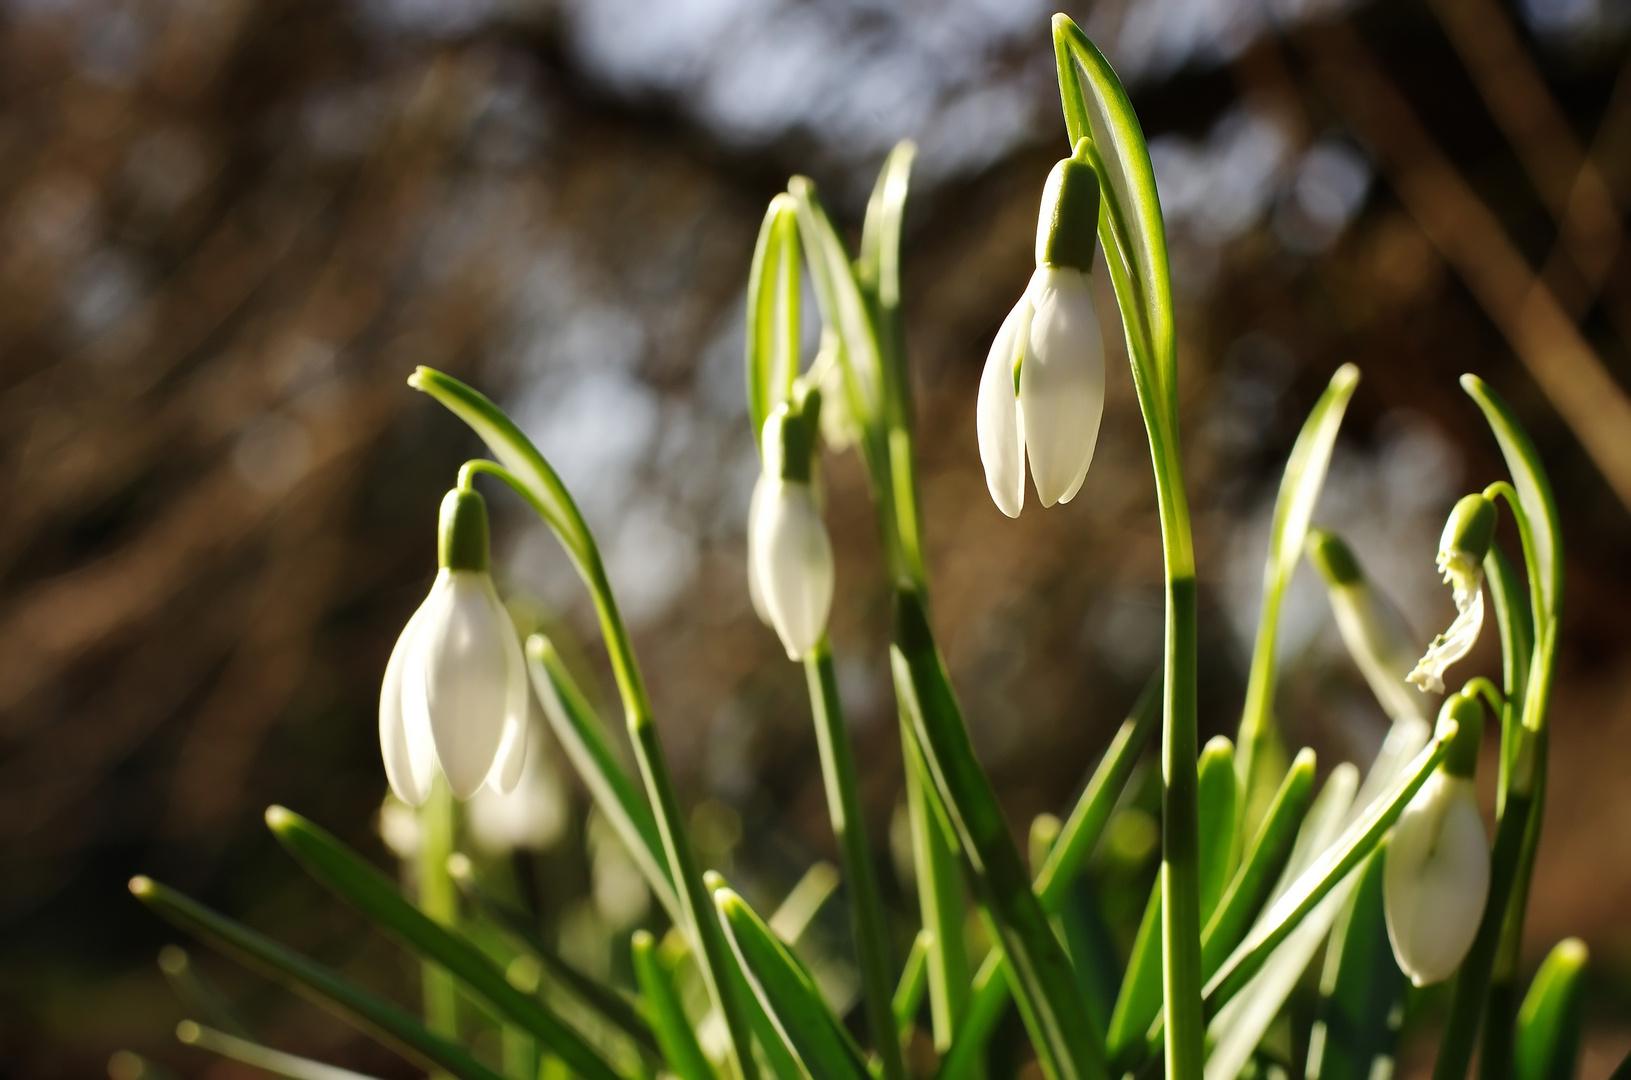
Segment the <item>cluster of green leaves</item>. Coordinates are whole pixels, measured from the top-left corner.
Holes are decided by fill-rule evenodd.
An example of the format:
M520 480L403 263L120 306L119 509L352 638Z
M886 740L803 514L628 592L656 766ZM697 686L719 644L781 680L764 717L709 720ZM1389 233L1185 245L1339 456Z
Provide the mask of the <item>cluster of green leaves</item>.
M427 980L461 996L505 1033L505 1059L495 1067L458 1041L459 1026L430 1006L425 1023L307 958L144 877L131 890L159 914L340 1015L429 1069L468 1080L567 1073L592 1080L669 1073L684 1080L906 1078L903 1044L926 1010L939 1080L980 1077L1003 1009L1015 1004L1044 1073L1058 1080L1090 1080L1128 1073L1225 1080L1268 1060L1323 1078L1371 1076L1394 1051L1406 990L1383 928L1381 873L1389 827L1443 758L1454 725L1429 738L1424 717L1404 715L1368 775L1341 763L1317 792L1312 751L1287 759L1273 717L1280 605L1304 545L1357 370L1338 370L1296 439L1275 506L1258 631L1237 739L1195 746L1195 573L1179 451L1174 325L1164 230L1147 149L1126 94L1104 57L1067 17L1053 24L1069 140L1085 139L1104 194L1098 228L1147 428L1160 505L1167 581L1166 660L1063 821L1039 821L1028 866L978 759L932 629L901 314L900 241L913 148L902 143L884 163L853 258L809 179L795 177L768 210L750 271L746 344L749 415L756 431L801 378L821 380L866 466L895 601L890 656L897 694L921 929L904 957L893 954L828 645L806 660L807 683L854 930L866 1040L860 1043L790 944L717 874L702 872L657 737L641 674L593 539L555 471L514 423L476 390L427 368L409 380L470 424L498 460L474 466L513 486L560 538L593 596L620 695L637 770L626 768L607 727L544 636L527 641L529 673L557 739L657 897L665 938L640 930L630 942L634 986L606 986L575 969L541 941L530 922L447 868L447 835L422 857L418 902L320 828L281 807L267 812L272 832L312 875L426 964ZM1490 904L1456 987L1438 1075L1463 1078L1481 1024L1487 1078L1569 1076L1580 1041L1582 946L1564 942L1516 1004L1517 950L1539 822L1562 569L1555 508L1534 450L1502 400L1470 375L1463 383L1492 426L1513 478L1495 485L1517 523L1528 590L1498 546L1487 568L1503 646L1501 793ZM1159 726L1161 865L1127 955L1086 943L1072 905L1094 887L1084 871ZM342 1080L340 1071L265 1048L193 975L189 999L212 1025L184 1027L185 1041L298 1080ZM1326 949L1305 1064L1288 1060L1273 1031L1322 944ZM821 360L801 376L799 298L808 274L824 330ZM975 966L965 931L969 895L991 946Z

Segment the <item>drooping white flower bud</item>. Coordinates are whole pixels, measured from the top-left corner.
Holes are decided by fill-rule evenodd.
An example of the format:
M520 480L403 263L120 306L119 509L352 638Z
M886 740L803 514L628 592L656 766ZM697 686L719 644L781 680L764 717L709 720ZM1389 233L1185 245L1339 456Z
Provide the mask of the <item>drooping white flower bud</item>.
M765 469L754 494L749 523L750 593L756 591L765 615L792 659L802 659L812 651L824 635L834 587L834 566L831 546L811 483L815 442L822 398L815 388L807 388L798 402L783 402L767 419L763 435Z
M1023 505L1026 459L1042 506L1070 501L1081 487L1092 459L1102 417L1105 375L1102 338L1092 294L1091 273L1099 194L1097 175L1087 160L1085 139L1074 157L1058 162L1048 180L1039 217L1036 270L1025 291L998 331L982 374L977 403L977 431L990 493L1002 513L1017 518Z
M1444 761L1399 816L1388 845L1384 873L1384 910L1389 938L1401 969L1420 987L1451 977L1469 952L1487 902L1490 874L1490 854L1473 782L1483 721L1482 707L1475 695L1463 692L1447 700L1439 718L1441 728L1452 719L1459 728Z
M439 768L457 799L467 799L487 782L500 791L512 790L519 778L526 748L527 680L514 626L497 596L488 569L487 519L484 503L476 491L460 487L443 500L439 533L439 571L429 595L407 624L392 653L382 682L380 725L382 752L390 787L404 803L423 805Z
M1479 493L1460 499L1447 519L1436 561L1446 583L1452 586L1457 615L1449 627L1435 638L1407 678L1419 688L1432 692L1444 692L1443 673L1452 664L1464 657L1476 642L1483 624L1484 606L1482 591L1483 561L1493 540L1497 512L1493 502Z

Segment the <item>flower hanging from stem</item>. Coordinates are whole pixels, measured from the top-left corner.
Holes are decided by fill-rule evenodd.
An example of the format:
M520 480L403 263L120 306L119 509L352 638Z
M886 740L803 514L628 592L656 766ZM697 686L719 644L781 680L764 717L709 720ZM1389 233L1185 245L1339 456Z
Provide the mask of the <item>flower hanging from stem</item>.
M1448 667L1465 656L1477 641L1484 620L1483 579L1483 561L1491 545L1497 516L1494 502L1480 494L1472 494L1461 499L1452 510L1441 537L1437 563L1446 583L1452 586L1457 615L1449 627L1435 638L1407 677L1409 681L1424 691L1439 693L1444 691L1443 674Z
M485 785L504 793L514 789L521 774L527 739L528 689L525 668L514 627L494 588L489 571L488 519L483 498L469 486L468 469L458 486L444 497L440 514L437 575L430 592L402 632L388 662L382 686L380 712L381 747L390 786L400 800L414 807L424 804L439 768L457 799L468 799Z

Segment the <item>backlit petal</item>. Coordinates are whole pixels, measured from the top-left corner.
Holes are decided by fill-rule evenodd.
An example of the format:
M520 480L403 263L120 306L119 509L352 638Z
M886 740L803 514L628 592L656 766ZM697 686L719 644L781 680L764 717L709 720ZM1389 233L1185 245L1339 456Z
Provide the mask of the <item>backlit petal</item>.
M981 379L977 399L977 427L978 443L990 493L998 508L1009 517L1018 517L1023 505L1025 448L1014 384L1013 368L1023 325L1031 312L1028 297L1022 297L1005 319L991 347Z
M1043 507L1070 500L1080 488L1092 459L1102 418L1105 384L1103 346L1088 276L1077 269L1038 269L1029 291L1035 305L1020 375L1019 399L1026 449L1036 490Z

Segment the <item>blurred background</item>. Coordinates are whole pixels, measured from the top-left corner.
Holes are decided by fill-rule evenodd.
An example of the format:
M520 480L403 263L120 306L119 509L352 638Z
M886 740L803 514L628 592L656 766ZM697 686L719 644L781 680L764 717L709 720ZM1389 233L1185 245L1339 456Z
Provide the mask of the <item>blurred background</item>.
M973 395L990 338L1028 278L1039 188L1064 144L1045 5L1026 0L350 0L5 0L0 18L0 1074L96 1077L115 1048L138 1048L186 1076L246 1075L174 1044L175 1003L152 961L173 934L127 896L126 877L148 871L410 1002L414 968L301 877L260 824L267 803L287 803L385 862L376 698L387 653L433 576L436 504L476 444L459 423L403 384L417 363L451 370L501 401L558 467L600 539L640 652L703 855L769 907L833 849L801 674L750 612L742 534L756 468L742 391L742 295L759 216L792 172L813 176L841 224L856 229L876 167L899 137L919 145L905 240L905 302L937 627L983 758L1020 835L1036 812L1064 810L1160 656L1160 552L1148 455L1125 364L1111 367L1104 432L1085 488L1070 506L1005 520L987 498L974 440ZM1432 567L1438 532L1452 500L1503 473L1492 439L1454 379L1476 371L1512 400L1537 440L1562 504L1568 576L1549 803L1528 927L1529 963L1570 932L1593 948L1593 1007L1585 1076L1604 1077L1631 1044L1631 463L1631 273L1623 217L1631 207L1631 6L1619 0L1103 0L1066 6L1122 72L1148 133L1174 249L1184 424L1202 584L1202 735L1235 732L1278 473L1304 415L1339 363L1364 370L1316 521L1344 532L1424 642L1454 611ZM529 826L473 807L471 831L513 860L567 951L599 971L622 964L615 942L648 911L642 884L548 746L535 760ZM900 758L885 648L889 607L860 463L850 454L827 459L827 506L840 566L833 636L877 847L899 853ZM1278 717L1290 743L1316 746L1322 768L1375 753L1384 719L1340 647L1320 587L1302 570L1286 610ZM520 625L550 627L608 706L610 686L584 594L549 534L505 494L494 494L498 579ZM201 957L276 1044L391 1077L408 1066L280 991ZM1154 823L1132 800L1094 873L1150 874ZM904 943L916 917L907 879L883 875ZM831 993L843 994L843 911L831 904ZM1488 640L1464 671L1499 667ZM1105 913L1122 940L1139 912Z

